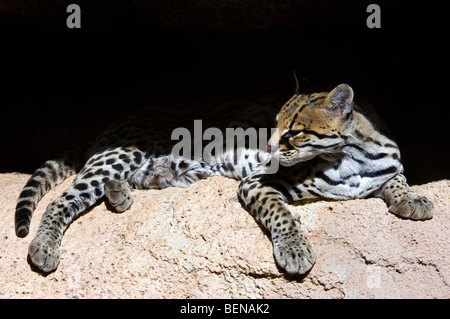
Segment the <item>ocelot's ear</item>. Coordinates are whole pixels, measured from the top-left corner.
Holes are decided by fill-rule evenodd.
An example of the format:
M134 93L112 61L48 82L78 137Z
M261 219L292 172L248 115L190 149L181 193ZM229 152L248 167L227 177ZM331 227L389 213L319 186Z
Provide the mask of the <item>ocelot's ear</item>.
M352 89L349 85L345 84L340 84L329 93L327 98L329 102L329 108L335 116L344 116L349 113L353 110L353 100L354 94Z

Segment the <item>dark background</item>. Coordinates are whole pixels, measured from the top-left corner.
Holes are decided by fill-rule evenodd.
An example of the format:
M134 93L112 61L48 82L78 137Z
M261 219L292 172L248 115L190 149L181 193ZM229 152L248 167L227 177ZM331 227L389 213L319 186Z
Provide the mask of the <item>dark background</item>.
M32 172L47 159L53 158L63 150L98 133L112 122L121 119L134 109L184 99L199 99L231 94L260 93L282 93L289 97L294 87L292 69L314 83L348 83L358 92L368 97L388 124L401 147L406 176L412 185L450 177L448 138L448 35L444 2L377 1L381 8L381 29L368 29L366 25L368 1L310 0L267 0L103 1L38 1L2 0L0 4L0 172ZM66 25L66 7L73 2L81 6L81 29L68 29Z

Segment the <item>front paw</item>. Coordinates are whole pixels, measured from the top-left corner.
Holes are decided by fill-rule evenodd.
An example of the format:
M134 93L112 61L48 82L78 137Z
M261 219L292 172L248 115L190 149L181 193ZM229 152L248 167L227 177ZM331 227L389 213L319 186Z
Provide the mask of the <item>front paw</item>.
M59 263L60 259L60 253L59 246L44 238L40 238L36 237L29 245L28 253L31 261L36 267L45 272L50 272L56 269Z
M315 263L316 259L313 250L306 237L300 234L296 234L292 236L281 238L273 238L274 256L278 265L291 275L303 275L309 272Z
M425 197L414 193L408 193L395 200L393 204L389 208L390 212L403 218L406 218L414 220L423 220L432 219L433 215L434 208L432 202Z

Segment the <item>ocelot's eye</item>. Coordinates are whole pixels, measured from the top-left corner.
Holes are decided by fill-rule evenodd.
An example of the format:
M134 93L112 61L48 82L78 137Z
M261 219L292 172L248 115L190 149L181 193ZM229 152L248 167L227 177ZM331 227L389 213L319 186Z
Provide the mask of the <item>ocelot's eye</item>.
M297 130L299 131L293 130L291 130L287 132L281 137L281 143L284 144L288 144L290 138L299 134L301 131Z
M291 137L295 136L301 133L303 131L299 130L289 130L291 131L287 132L291 134Z

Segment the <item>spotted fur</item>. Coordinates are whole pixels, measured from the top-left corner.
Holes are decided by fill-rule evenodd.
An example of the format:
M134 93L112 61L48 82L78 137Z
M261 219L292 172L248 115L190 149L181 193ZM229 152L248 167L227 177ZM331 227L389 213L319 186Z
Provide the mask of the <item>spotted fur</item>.
M39 200L51 189L78 171L78 175L71 186L58 198L47 207L35 237L30 244L28 252L32 263L46 273L56 269L60 259L60 245L64 231L76 217L104 197L116 211L122 212L129 208L133 202L130 189L164 188L172 186L185 187L200 179L220 175L240 180L267 163L271 156L265 151L243 147L219 154L207 162L201 158L199 159L172 156L171 151L176 141L171 140L172 130L178 127L187 127L192 133L192 121L187 121L189 114L209 114L203 123L207 129L208 123L215 123L220 128L242 125L253 126L265 126L260 123L266 121L272 112L271 105L262 100L254 106L230 108L238 111L233 115L227 107L220 107L209 102L202 103L202 109L192 105L186 106L190 113L174 112L170 109L147 109L139 110L125 122L113 126L101 134L87 152L84 164L73 162L74 158L65 157L48 161L33 174L22 191L17 202L15 218L15 228L17 237L24 237L28 235L31 216ZM243 119L240 123L234 121L229 124L224 117ZM225 106L233 106L233 99L224 101ZM166 119L172 119L169 124Z
M283 107L277 117L278 134L274 134L269 141L269 146L282 165L276 175L258 173L245 178L240 182L239 195L242 204L271 232L276 262L290 274L306 274L315 263L315 256L311 246L286 204L304 200L321 198L339 200L362 198L373 195L383 198L387 204L391 212L401 217L422 220L431 218L433 213L433 205L426 197L415 194L409 187L404 176L398 146L390 137L384 125L365 101L354 102L353 89L343 83L330 92L310 94L295 94Z
M78 170L78 175L70 187L46 208L36 235L29 247L29 255L32 263L47 273L56 269L60 259L60 245L63 233L70 223L82 212L104 198L120 213L132 206L131 188L162 188L172 186L184 187L209 176L221 175L240 180L238 195L241 204L271 233L276 263L289 274L306 274L316 261L313 249L286 204L303 200L322 198L340 200L365 197L372 195L384 198L391 212L401 217L421 220L432 218L433 206L425 197L417 195L410 190L402 173L403 169L397 144L390 138L383 125L364 103L355 102L352 89L347 85L340 85L330 92L310 94L295 94L282 108L277 117L277 127L280 134L275 133L269 140L269 153L243 145L223 154L218 154L209 162L201 158L178 158L171 155L173 143L170 139L173 128L187 125L186 116L178 111L164 115L162 111L140 111L128 120L105 131L88 151L85 161L78 164L70 157L48 161L32 175L18 199L15 222L17 236L23 237L28 234L31 215L41 197L50 189ZM229 108L221 109L214 104L207 104L205 109L199 110L197 106L185 107L195 114L214 114L211 126L221 128L239 125L262 127L269 127L273 104L259 101L256 107L238 107L238 114L230 114ZM277 173L267 174L266 165L278 159L281 165ZM232 123L223 119L239 119Z

